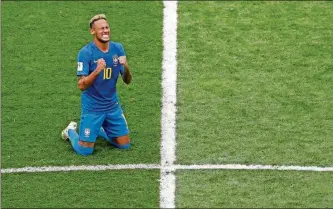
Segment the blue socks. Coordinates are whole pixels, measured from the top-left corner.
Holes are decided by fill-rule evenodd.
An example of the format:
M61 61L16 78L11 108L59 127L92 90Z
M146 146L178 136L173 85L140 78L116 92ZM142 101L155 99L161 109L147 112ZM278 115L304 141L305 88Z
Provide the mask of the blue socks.
M92 154L94 149L93 147L84 147L80 145L79 144L79 136L75 130L69 129L68 131L68 135L71 142L73 148L78 154L86 156Z

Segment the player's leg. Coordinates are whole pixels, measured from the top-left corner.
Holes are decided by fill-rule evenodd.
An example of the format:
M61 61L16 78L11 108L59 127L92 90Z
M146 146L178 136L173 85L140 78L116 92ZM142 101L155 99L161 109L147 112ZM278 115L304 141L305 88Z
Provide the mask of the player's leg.
M109 140L107 135L103 127L101 127L99 131L98 136L103 138L104 139L108 141Z
M129 149L130 147L130 138L128 134L127 135L115 137L112 138L110 143L114 146L120 149Z
M125 149L130 147L130 139L128 134L124 136L115 137L109 138L103 127L104 126L102 126L99 131L98 136L99 136L106 140L110 143L118 148L120 148Z
M128 134L124 136L119 137L111 139L108 136L103 127L104 126L102 126L99 131L98 136L101 137L106 140L110 142L113 140L115 140L119 142L121 144L127 143L130 139L129 140L129 136Z
M130 147L130 142L129 131L128 127L127 122L120 106L118 107L116 111L107 114L105 120L103 124L103 127L108 137L108 141L114 146L121 149L129 149Z
M103 127L101 127L99 132L98 136L102 137L104 139L114 146L118 148L124 149L128 149L130 146L130 139L128 134L124 136L115 137L109 138Z
M78 154L87 155L89 155L93 153L94 147L98 133L103 122L105 118L105 114L85 113L81 115L80 127L78 141L77 145L78 149L75 149L73 145L73 147Z
M83 156L89 155L93 153L93 147L85 146L84 147L79 139L79 136L77 132L73 130L70 129L68 132L69 134L69 138L72 146L76 153L80 154L81 155L85 155Z
M92 153L91 148L81 147L80 148L79 140L79 136L77 132L76 131L77 127L77 123L73 121L71 121L69 125L62 131L61 135L64 140L70 140L72 146L75 151L80 154L84 155L88 155Z

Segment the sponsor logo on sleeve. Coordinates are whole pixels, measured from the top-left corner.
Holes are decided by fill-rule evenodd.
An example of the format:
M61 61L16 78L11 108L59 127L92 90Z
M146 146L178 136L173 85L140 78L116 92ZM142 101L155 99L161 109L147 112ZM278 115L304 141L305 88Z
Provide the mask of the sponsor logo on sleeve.
M83 71L83 62L78 62L77 69L77 71Z

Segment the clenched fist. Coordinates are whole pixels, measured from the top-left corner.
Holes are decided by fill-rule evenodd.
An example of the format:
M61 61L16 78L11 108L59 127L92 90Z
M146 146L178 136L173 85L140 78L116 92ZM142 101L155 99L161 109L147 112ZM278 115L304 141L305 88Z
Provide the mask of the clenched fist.
M95 70L99 73L106 67L106 63L104 59L102 58L101 58L97 60L97 66Z

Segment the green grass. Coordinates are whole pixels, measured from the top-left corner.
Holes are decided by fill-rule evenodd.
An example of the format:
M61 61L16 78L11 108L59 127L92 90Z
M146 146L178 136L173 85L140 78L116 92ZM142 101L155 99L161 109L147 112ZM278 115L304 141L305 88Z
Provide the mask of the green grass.
M1 85L2 101L2 138L1 142L2 152L2 167L15 167L49 165L92 164L156 163L160 161L159 149L160 137L161 75L162 49L162 2L156 2L99 2L2 2L2 81ZM76 68L76 57L80 48L92 40L88 23L91 17L99 13L105 13L109 19L110 26L112 31L112 40L122 43L127 54L129 64L133 74L133 82L128 86L119 81L118 86L118 92L131 133L132 147L130 151L121 151L109 146L101 139L97 141L94 155L87 157L76 155L68 142L66 144L60 137L60 133L68 124L70 120L80 121L80 91L77 87Z
M333 6L332 2L251 2L216 1L212 2L179 2L178 49L178 73L177 157L179 164L208 163L251 163L274 164L324 165L333 165L333 146L332 142L333 128L333 77L332 68Z
M154 208L158 207L159 195L158 196L159 184L159 171L155 170L145 171L124 170L120 171L95 171L52 173L42 173L6 174L2 175L2 183L3 187L1 200L3 208Z
M2 69L1 92L1 168L10 168L33 166L117 164L160 163L161 74L162 52L162 19L163 3L155 1L132 2L98 1L94 2L6 1L1 4ZM179 20L178 28L177 133L177 164L235 163L286 164L324 166L332 166L333 158L333 93L332 53L333 39L333 2L237 1L216 1L192 2L180 1L178 10ZM99 138L93 156L83 157L75 154L69 143L60 139L60 132L71 120L80 121L80 91L77 87L76 72L76 59L78 50L92 39L88 27L89 18L98 13L105 13L109 19L112 32L112 40L120 42L124 45L133 75L133 83L127 86L120 81L118 85L119 96L131 131L132 147L127 151L115 149ZM90 171L1 174L1 205L5 208L74 208L154 208L159 206L159 170L113 170L109 171ZM185 208L244 207L287 207L294 208L317 207L333 207L332 172L259 171L216 170L192 171L176 171L176 206Z
M209 171L177 171L177 183L176 196L177 194L176 205L179 208L328 208L332 207L333 201L333 186L332 173L324 172L275 171L242 171L238 170L228 171Z

